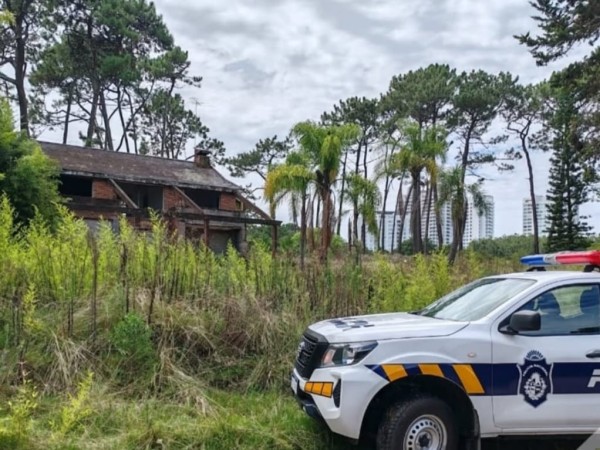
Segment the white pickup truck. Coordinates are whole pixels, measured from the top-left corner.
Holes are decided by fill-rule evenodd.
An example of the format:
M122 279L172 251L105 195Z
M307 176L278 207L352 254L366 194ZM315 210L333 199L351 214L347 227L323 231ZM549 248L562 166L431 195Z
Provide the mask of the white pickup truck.
M460 288L418 312L385 314L327 320L309 326L300 341L290 386L306 413L325 422L331 431L356 441L365 436L374 438L377 450L467 450L480 448L480 438L519 435L591 434L600 427L600 274L592 270L600 266L600 252L591 251L530 256L521 260L532 267L528 272L500 275L481 279ZM544 271L544 265L579 264L586 266L584 272Z

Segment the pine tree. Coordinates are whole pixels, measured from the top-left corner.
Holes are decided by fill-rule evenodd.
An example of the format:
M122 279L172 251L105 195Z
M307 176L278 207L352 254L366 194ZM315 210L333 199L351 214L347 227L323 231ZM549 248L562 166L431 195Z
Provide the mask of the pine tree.
M587 201L587 195L588 191L584 176L583 160L582 156L583 144L577 128L578 116L577 108L571 96L564 92L558 92L555 99L555 108L548 123L550 129L553 154L551 158L549 200L548 211L550 224L548 230L548 251L554 251L575 250L585 248L587 243L586 235L591 230L585 221L585 217L579 217L579 207Z

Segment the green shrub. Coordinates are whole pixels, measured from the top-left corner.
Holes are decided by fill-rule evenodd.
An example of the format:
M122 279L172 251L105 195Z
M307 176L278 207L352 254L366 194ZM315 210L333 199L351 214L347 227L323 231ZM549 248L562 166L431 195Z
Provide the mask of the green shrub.
M119 355L120 365L118 373L120 381L127 383L130 382L137 382L143 385L141 378L145 375L149 375L155 364L157 359L155 350L152 343L152 331L141 317L135 313L129 313L123 317L112 330L110 334L110 341Z

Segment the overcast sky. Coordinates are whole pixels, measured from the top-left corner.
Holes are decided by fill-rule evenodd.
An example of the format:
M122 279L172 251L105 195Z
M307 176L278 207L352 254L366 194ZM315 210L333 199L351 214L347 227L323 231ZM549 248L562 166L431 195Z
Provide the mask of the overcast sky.
M180 46L189 51L193 73L204 77L202 89L182 92L216 137L224 141L230 154L251 149L258 140L276 134L284 136L296 122L308 119L318 120L321 114L340 100L354 96L375 97L387 90L391 76L434 63L447 63L460 71L480 68L491 72L510 71L524 82L540 81L565 63L543 68L537 67L526 49L518 44L513 35L536 29L530 17L534 12L526 0L230 0L221 2L213 0L155 0L156 5ZM510 175L486 169L486 191L496 198L496 235L520 233L522 225L522 199L527 195L528 185L523 161ZM547 187L548 158L540 154L536 159L536 181L542 193ZM584 212L597 216L598 207L585 207Z

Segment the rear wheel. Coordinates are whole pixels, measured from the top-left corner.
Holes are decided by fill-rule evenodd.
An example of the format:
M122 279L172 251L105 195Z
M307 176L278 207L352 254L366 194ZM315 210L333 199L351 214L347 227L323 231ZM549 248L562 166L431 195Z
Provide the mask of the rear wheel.
M377 432L377 450L458 450L458 433L456 423L452 411L448 405L440 399L429 396L416 396L391 406L385 414Z

